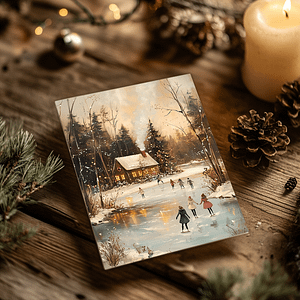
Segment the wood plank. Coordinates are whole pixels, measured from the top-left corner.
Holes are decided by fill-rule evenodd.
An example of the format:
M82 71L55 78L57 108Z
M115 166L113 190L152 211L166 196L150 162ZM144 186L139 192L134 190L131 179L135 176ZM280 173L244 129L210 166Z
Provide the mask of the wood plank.
M20 213L14 218L14 222L22 222L30 226L38 227L39 233L20 248L15 251L4 254L0 262L0 277L1 299L80 299L170 299L178 297L182 299L195 299L196 291L179 285L175 285L172 281L168 281L168 277L156 276L134 265L121 267L107 271L103 270L95 243L79 238L73 235Z

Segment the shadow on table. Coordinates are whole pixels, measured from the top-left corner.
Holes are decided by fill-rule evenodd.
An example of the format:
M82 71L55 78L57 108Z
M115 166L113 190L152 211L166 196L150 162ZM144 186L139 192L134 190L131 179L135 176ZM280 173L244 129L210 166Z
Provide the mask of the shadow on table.
M48 51L43 53L38 57L38 58L37 62L40 67L49 70L58 70L66 67L72 64L61 60L55 55L54 51Z

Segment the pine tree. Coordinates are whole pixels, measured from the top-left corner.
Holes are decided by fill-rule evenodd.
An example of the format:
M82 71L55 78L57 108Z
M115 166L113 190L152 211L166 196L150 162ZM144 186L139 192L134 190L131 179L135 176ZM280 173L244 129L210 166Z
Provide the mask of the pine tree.
M81 124L77 121L76 116L71 113L69 115L70 124L69 125L69 144L70 152L72 156L76 171L79 176L79 181L82 188L83 184L87 184L88 180L91 176L91 172L88 167L89 165L88 149L87 142L88 144L89 137L87 134L85 126Z
M94 179L93 172L90 167L91 163L91 159L90 151L88 146L88 142L90 138L89 134L88 129L85 124L81 124L77 121L77 117L73 114L73 110L75 103L75 98L70 105L69 99L67 99L68 108L69 112L69 123L65 129L68 134L68 143L71 155L73 159L74 166L79 178L79 183L84 193L85 193L85 185L89 184L93 184Z
M136 154L140 153L139 152L139 150L136 144L133 140L129 134L129 130L124 127L124 125L121 125L121 127L117 136L118 143L121 149L122 156L126 156Z
M145 147L146 145L146 150L152 158L156 160L159 164L160 172L163 173L171 173L173 172L175 167L173 162L174 160L170 153L167 142L159 133L154 127L154 126L150 119L148 125L148 130L146 138Z
M112 166L111 156L109 152L111 141L111 139L108 133L103 126L103 122L98 119L99 116L93 111L92 118L92 122L91 131L93 134L95 141L96 153L95 157L96 161L95 162L98 169L99 167L99 174L101 178L101 183L108 183L112 186L111 178Z

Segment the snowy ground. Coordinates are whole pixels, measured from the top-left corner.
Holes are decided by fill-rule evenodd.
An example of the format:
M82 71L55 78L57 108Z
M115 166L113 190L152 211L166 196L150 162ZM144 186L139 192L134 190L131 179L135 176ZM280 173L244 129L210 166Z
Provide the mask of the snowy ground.
M226 182L214 192L209 188L209 180L202 175L205 166L201 164L190 164L182 167L184 172L162 178L164 184L154 181L141 184L134 184L120 188L119 192L118 204L123 204L125 208L113 211L106 210L99 213L91 222L99 225L93 226L94 232L99 246L108 239L111 234L117 235L125 249L126 256L119 265L130 263L195 246L226 238L248 232L230 182ZM197 205L197 212L198 218L193 217L192 213L187 206L188 195L192 197L199 204L203 192L213 204L215 216L211 217L207 209L203 209L202 205ZM190 232L181 233L181 225L176 217L179 205L183 206L190 217L189 228ZM194 188L190 187L186 182L188 177L194 181ZM186 187L181 189L177 181L181 177ZM145 192L145 199L137 192L140 186ZM104 268L108 269L112 267L103 259ZM176 182L174 190L170 184L170 178Z

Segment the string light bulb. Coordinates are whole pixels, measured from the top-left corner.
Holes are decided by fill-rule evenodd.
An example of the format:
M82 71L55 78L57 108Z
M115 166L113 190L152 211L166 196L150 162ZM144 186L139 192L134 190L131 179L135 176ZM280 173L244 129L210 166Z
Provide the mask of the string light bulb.
M68 14L69 13L67 9L65 8L61 8L58 13L60 13L58 14L62 17L66 17Z
M52 25L52 21L49 17L48 19L46 19L44 23L45 23L45 26L51 26Z
M35 34L37 35L41 35L43 33L43 29L42 26L39 26L35 28Z
M121 14L120 8L116 4L112 3L109 5L109 9L113 14L113 20L105 20L104 16L100 15L101 16L95 16L89 8L77 0L71 0L85 13L86 17L82 18L82 17L69 18L69 19L63 21L64 24L71 23L84 23L88 22L93 25L98 26L105 26L109 24L117 24L123 22L133 15L141 5L142 0L135 0L135 5L129 13ZM46 27L51 25L56 22L62 22L56 18L52 19L47 19L44 21L39 23L35 30L35 35L41 35ZM60 8L58 11L58 15L61 17L65 17L71 13L67 8ZM37 22L32 20L33 23Z
M119 7L115 4L114 5L113 3L109 5L109 10L113 12L114 18L114 19L119 20L121 17L120 11Z

